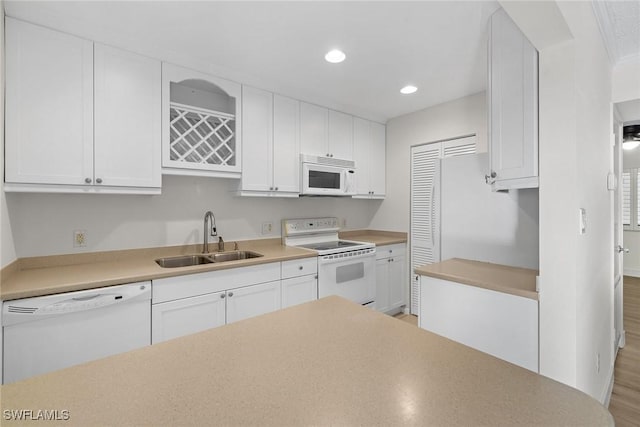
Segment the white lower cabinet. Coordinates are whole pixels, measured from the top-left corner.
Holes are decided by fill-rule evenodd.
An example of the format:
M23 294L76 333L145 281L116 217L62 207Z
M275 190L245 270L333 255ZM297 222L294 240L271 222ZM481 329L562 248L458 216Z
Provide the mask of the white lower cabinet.
M376 310L383 312L399 311L405 303L405 291L408 286L408 278L405 273L406 249L406 244L396 244L377 247L376 260Z
M317 257L288 261L282 262L282 308L288 307L316 300L318 295Z
M153 280L152 317L152 344L205 330L243 319L279 309L281 304L280 285L281 266L280 262L186 275Z
M267 313L280 309L281 301L281 297L280 280L231 290L226 292L226 323L230 323Z
M225 325L225 292L218 292L210 294L203 295L152 305L152 343L157 343L182 336L199 332L208 329Z

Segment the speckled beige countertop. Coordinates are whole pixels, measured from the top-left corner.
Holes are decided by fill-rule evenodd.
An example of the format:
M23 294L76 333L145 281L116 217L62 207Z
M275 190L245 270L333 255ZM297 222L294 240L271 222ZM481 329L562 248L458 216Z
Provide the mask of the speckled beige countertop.
M0 284L0 300L7 300L101 287L181 275L283 261L300 258L317 256L316 252L300 248L283 246L280 239L265 239L239 242L239 250L251 250L261 253L264 257L186 267L172 268L162 268L154 260L158 258L188 254L199 254L203 245L196 245L143 249L91 253L30 258L24 258L17 261L17 265L12 267L15 271L3 271ZM226 250L233 249L233 242L227 242ZM211 244L210 249L214 248L216 244Z
M0 300L9 300L130 283L161 278L261 264L315 256L316 252L301 248L282 246L280 238L239 241L239 250L250 250L261 253L264 257L178 268L162 268L154 262L157 258L200 253L203 245L192 245L64 255L22 258L3 270L0 279ZM340 233L341 238L371 242L379 245L406 242L406 233L402 233L371 230L357 230ZM233 242L226 242L226 250L233 249ZM214 249L217 243L211 243L209 249Z
M398 320L337 297L323 299L152 346L36 377L0 387L2 410L68 410L70 420L58 424L83 426L104 425L245 425L268 426L332 425L519 426L613 426L613 420L608 411L594 399L570 387ZM10 421L3 419L3 425L12 425Z
M539 273L537 270L508 266L484 262L454 258L445 261L420 267L414 270L416 274L433 277L488 289L537 300L539 295L536 289L536 277Z
M375 230L354 230L352 231L339 232L339 237L346 240L363 241L373 243L379 246L400 243L407 243L407 233Z

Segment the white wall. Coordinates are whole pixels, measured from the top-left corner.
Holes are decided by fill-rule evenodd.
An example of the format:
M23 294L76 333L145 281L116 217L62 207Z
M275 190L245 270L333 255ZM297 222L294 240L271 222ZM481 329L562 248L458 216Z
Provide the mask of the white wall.
M487 121L485 92L476 94L392 119L387 122L386 171L386 197L373 217L370 228L409 232L410 211L410 146L473 134L477 135L478 152L487 152Z
M611 215L612 194L606 188L607 174L612 166L612 149L610 145L611 121L611 67L589 2L557 2L555 8L561 13L573 39L566 40L567 31L558 31L562 36L554 43L536 47L540 50L540 158L540 269L541 273L540 312L540 370L542 374L578 388L604 402L613 368L613 219ZM505 8L534 44L538 34L549 34L549 21L542 19L531 20L526 13L511 13L520 8L536 7L536 2L503 2ZM578 219L579 207L587 210L587 233L579 236ZM596 369L599 354L600 370Z
M4 6L4 2L0 0L0 81L0 269L14 261L16 257L11 229L8 216L7 205L3 188L4 184L4 103Z
M352 229L368 227L376 207L380 202L342 198L315 198L281 199L237 197L231 191L237 187L237 181L211 178L164 176L161 196L27 194L9 193L7 197L10 218L18 257L23 257L84 252L202 243L204 213L210 209L215 215L218 232L227 241L280 237L280 220L284 218L327 216L335 216L346 219L346 228ZM73 230L87 230L87 247L73 249ZM262 221L272 221L274 226L271 235L261 235Z
M612 83L612 100L614 103L637 99L640 99L640 63L627 63L616 65L613 70Z

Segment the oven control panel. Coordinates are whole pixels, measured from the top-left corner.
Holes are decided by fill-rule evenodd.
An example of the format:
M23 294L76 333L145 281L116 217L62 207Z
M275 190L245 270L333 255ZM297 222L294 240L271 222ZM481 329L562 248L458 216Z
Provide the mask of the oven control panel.
M294 219L286 219L282 221L282 232L283 236L288 236L304 234L324 233L331 232L336 232L339 230L338 223L338 219L335 217L324 217L322 218Z

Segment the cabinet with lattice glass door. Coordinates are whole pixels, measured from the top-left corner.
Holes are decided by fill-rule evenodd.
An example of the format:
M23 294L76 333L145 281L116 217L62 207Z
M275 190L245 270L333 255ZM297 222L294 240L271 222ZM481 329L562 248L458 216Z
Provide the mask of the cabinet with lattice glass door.
M163 151L162 174L211 176L215 177L240 178L241 166L241 127L240 123L241 99L241 86L237 83L196 71L163 62L163 134L162 139Z

